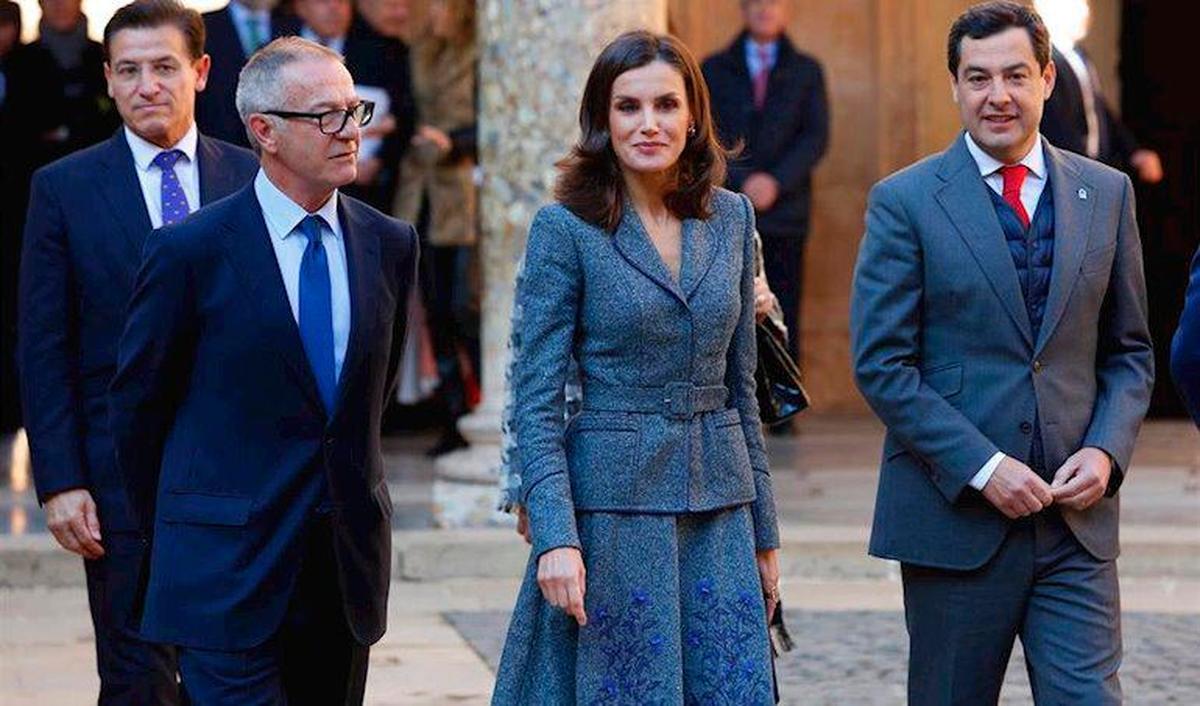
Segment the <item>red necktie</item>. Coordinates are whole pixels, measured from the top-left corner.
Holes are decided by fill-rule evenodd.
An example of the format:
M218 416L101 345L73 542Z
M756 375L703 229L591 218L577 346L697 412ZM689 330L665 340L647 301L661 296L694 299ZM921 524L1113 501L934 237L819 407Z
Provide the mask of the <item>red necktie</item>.
M760 111L764 107L767 93L767 88L770 69L769 62L769 56L767 47L762 46L758 46L757 50L759 61L759 69L753 79L753 97L755 108Z
M1027 167L1022 164L1002 166L1000 170L1003 180L1003 199L1015 212L1024 228L1028 228L1030 224L1030 218L1021 200L1021 189L1027 173Z

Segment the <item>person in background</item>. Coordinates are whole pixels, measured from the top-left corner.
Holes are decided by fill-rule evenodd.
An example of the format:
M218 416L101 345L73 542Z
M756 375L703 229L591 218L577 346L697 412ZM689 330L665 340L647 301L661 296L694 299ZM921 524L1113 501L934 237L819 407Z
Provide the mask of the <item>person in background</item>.
M231 0L226 7L203 14L207 38L206 51L212 59L212 63L207 90L200 94L196 107L196 120L201 133L244 147L250 147L249 139L235 107L235 96L238 77L249 56L274 38L296 34L299 30L299 22L294 16L276 9L279 0Z
M1136 139L1111 108L1101 88L1098 72L1080 43L1088 34L1091 19L1090 0L1035 0L1034 5L1046 24L1053 47L1052 58L1058 71L1054 91L1046 104L1040 127L1041 133L1055 146L1075 152L1135 175L1146 184L1155 184L1163 179L1163 169L1160 157L1155 151L1139 146Z
M1192 262L1190 282L1187 291L1184 310L1171 345L1171 369L1174 381L1194 422L1200 427L1200 251L1196 252Z
M740 0L745 28L728 48L706 59L702 69L712 92L713 110L722 142L729 147L742 146L741 156L731 161L725 186L747 194L755 208L758 228L762 236L766 277L781 303L793 353L799 361L805 245L809 230L812 174L828 145L829 117L825 83L821 66L813 57L797 51L785 32L788 22L788 0ZM786 433L790 423L772 428Z
M174 650L139 639L130 623L146 551L118 473L107 401L108 386L116 368L117 345L145 243L156 239L155 228L182 220L199 207L229 194L250 181L257 165L251 152L198 134L193 118L196 92L204 90L210 59L204 52L204 28L199 14L172 0L139 0L117 10L105 30L107 84L125 124L106 141L68 156L39 170L33 177L20 280L19 370L35 487L51 533L64 549L83 556L94 631L101 705L179 704Z
M428 454L437 456L468 445L457 427L457 420L469 410L468 388L478 367L479 343L477 309L471 305L472 289L470 273L478 235L477 193L475 184L477 64L474 3L469 0L432 0L429 9L430 28L412 52L412 73L419 126L400 169L401 177L394 210L399 218L415 221L424 238L421 287L428 326L438 364L439 384L438 390L440 437ZM463 368L464 357L471 363L471 371Z
M0 244L0 388L2 400L0 411L0 434L12 433L22 426L16 373L15 350L17 327L17 286L23 227L29 192L29 180L34 169L53 158L56 135L63 123L64 114L60 92L52 79L57 70L52 56L41 45L21 43L22 23L20 6L11 0L0 0L0 156Z

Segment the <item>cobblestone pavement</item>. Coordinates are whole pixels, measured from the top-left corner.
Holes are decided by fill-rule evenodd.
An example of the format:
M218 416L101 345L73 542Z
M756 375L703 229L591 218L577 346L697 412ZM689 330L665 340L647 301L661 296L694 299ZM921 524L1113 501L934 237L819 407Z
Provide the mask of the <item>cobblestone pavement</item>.
M786 620L798 647L778 661L782 704L789 706L893 706L905 704L906 640L902 613L889 611L847 611L841 612L788 610ZM1200 704L1200 616L1127 613L1124 617L1125 660L1120 673L1128 705ZM445 617L495 671L508 614L500 612L449 613ZM1024 660L1018 643L1011 660L1001 698L1003 706L1031 705Z

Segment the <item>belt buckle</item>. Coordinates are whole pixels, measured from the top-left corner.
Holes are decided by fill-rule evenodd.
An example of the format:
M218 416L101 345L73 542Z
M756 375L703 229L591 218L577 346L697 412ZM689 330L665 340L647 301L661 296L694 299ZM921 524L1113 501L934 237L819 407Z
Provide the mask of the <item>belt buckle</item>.
M693 392L695 387L689 382L673 382L666 385L664 403L666 414L669 418L685 420L694 416Z

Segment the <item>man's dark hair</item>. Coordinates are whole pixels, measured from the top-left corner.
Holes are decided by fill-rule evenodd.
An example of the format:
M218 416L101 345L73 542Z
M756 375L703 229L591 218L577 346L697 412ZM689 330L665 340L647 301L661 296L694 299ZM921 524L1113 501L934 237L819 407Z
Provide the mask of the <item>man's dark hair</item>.
M0 0L0 24L5 25L15 25L18 37L18 44L22 28L22 20L20 6L12 0Z
M183 34L188 51L193 61L200 58L204 55L205 39L205 28L201 15L195 10L184 6L177 0L137 0L117 9L105 28L103 38L106 60L109 55L112 39L119 32L126 29L153 28L168 25L174 26Z
M1050 62L1050 42L1048 32L1041 18L1034 9L1014 2L1006 1L992 1L973 6L961 14L952 25L948 37L948 67L952 76L957 76L961 55L962 38L981 39L997 34L1014 27L1025 29L1029 35L1035 57L1041 70Z

